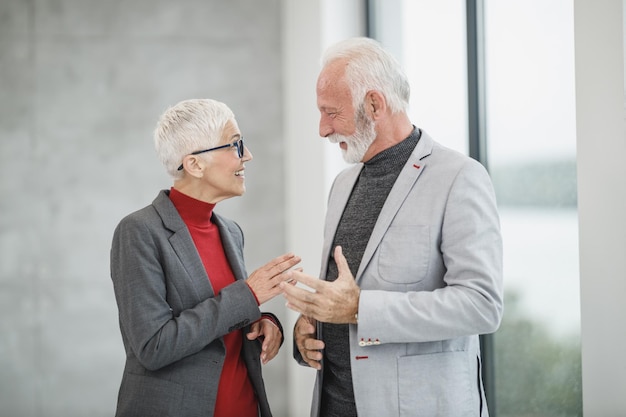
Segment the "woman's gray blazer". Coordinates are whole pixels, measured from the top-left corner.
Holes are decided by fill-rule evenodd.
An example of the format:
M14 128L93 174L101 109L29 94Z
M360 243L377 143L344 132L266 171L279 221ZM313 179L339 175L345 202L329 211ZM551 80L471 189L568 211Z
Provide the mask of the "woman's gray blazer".
M187 228L168 196L168 191L161 191L151 205L129 215L120 222L114 233L111 251L111 275L119 311L119 322L126 355L126 362L118 398L116 417L170 416L175 417L207 417L213 414L222 366L225 358L225 349L222 337L233 330L244 329L262 316L254 296L244 280L247 276L243 258L243 233L237 224L214 213L213 218L219 229L225 252L237 282L226 287L217 296L213 291L207 274ZM261 372L259 340L249 341L244 335L242 352L254 390L257 395L261 417L271 416Z

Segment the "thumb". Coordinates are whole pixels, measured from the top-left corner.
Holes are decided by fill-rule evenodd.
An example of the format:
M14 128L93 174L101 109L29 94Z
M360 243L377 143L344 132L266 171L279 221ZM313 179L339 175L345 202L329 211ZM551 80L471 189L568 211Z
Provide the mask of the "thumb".
M258 322L256 322L251 326L250 330L246 335L249 340L253 340L257 338L259 336L260 326Z
M338 275L337 279L340 279L342 277L353 277L346 259L343 254L341 246L336 246L334 254L334 258L337 265L338 271Z

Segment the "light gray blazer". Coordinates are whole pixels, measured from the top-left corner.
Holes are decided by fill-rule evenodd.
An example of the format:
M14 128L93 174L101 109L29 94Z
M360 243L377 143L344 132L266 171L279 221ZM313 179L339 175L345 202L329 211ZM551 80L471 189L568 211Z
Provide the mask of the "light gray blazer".
M374 228L355 278L361 290L357 325L350 325L350 356L355 399L359 417L402 416L445 417L488 416L480 372L480 348L478 335L494 332L499 326L503 310L502 243L496 203L491 181L484 167L476 161L436 143L425 132L421 138L390 192ZM333 239L343 211L362 166L358 163L339 174L330 193L324 235L321 277L325 277ZM311 416L318 416L322 372L318 372Z
M204 267L187 228L165 191L161 191L152 204L123 218L114 232L111 251L111 275L119 311L119 322L126 355L126 362L119 394L116 417L174 416L179 417L208 417L213 413L222 366L225 358L225 348L222 337L233 330L244 328L262 316L254 296L244 281L247 277L243 257L243 233L237 224L214 213L213 218L219 229L225 252L237 281L223 289L218 296L214 293ZM261 373L259 341L249 341L244 335L242 352L254 390L258 398L261 417L271 416Z

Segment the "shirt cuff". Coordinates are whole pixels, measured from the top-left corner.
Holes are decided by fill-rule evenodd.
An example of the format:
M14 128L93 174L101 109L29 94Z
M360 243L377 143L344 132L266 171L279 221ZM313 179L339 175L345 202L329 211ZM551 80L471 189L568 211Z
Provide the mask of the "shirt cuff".
M264 313L262 313L260 320L266 319L267 320L274 324L276 327L280 329L280 327L275 317L272 315Z

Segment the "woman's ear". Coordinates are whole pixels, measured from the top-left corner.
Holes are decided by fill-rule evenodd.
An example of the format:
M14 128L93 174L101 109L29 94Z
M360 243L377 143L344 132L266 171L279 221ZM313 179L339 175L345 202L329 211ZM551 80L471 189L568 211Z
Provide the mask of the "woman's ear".
M187 173L187 174L197 178L201 178L205 167L205 163L202 159L195 155L186 155L183 159L183 168Z

